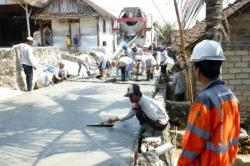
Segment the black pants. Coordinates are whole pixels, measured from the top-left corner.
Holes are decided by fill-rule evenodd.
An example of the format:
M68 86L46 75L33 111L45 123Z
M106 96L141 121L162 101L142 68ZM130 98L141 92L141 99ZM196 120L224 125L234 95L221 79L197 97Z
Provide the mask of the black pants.
M158 131L162 131L166 128L167 124L164 125L160 124L158 120L156 121L154 121L147 117L147 115L140 109L139 108L136 112L136 116L140 123L140 125L142 125L146 123L150 125L153 129Z
M185 101L185 93L178 93L180 94L175 94L175 101Z
M22 67L23 65L24 72L26 76L26 78L27 90L30 91L32 90L32 86L33 74L33 68L34 67L23 64Z
M126 66L122 66L124 67L119 67L121 71L121 80L123 81L127 80L125 79L126 75Z

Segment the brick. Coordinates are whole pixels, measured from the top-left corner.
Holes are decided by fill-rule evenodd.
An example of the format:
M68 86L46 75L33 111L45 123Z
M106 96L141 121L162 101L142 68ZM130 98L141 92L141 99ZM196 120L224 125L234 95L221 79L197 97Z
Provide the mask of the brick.
M241 94L244 96L250 96L250 91L246 90L248 91L245 90L242 90L243 93Z
M245 79L243 78L248 79L249 79L249 74L243 73L245 74L236 74L236 78L239 79Z
M230 51L232 50L228 51L224 51L224 54L227 58L227 56L231 56L235 55L235 51Z
M231 68L235 67L235 62L225 62L224 64L223 62L223 67L226 68ZM242 62L238 62L236 63L240 63Z
M228 85L228 86L233 92L235 90L235 86L233 85Z
M236 62L234 65L234 67L248 67L248 62Z
M235 53L237 56L242 55L249 55L249 51L247 50L237 50L239 51L235 51Z
M229 73L241 73L241 68L230 68L229 71Z
M229 85L241 85L242 84L242 80L238 79L233 79L235 80L229 80Z
M235 75L233 74L222 74L222 78L224 81L224 79L228 80L229 79L235 79Z
M250 80L242 80L242 84L245 85L250 85Z
M250 101L250 97L249 95L247 100Z
M244 91L248 90L249 85L248 87L248 85L241 85L243 84L235 86L235 89L238 90L243 90Z
M242 68L242 73L250 73L250 68Z
M229 80L223 80L225 84L229 86Z
M229 69L227 68L222 68L222 74L224 74L225 72L225 74L229 73Z
M239 101L242 102L247 102L247 96L238 96Z
M228 57L228 60L226 61L231 62L241 62L241 57L239 56L236 56L232 57Z
M250 60L250 55L246 56L242 56L242 62L249 62Z
M240 91L235 90L234 93L237 97L242 95L242 92Z
M241 106L244 107L249 107L250 106L250 102L244 101L242 103L241 101Z

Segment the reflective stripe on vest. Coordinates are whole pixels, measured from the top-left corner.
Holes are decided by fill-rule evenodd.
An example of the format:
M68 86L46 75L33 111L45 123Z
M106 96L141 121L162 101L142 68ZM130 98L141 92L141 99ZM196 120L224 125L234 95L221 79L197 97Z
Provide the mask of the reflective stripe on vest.
M239 143L239 138L235 138L231 140L230 140L227 145L224 145L217 147L211 142L207 142L206 145L206 149L209 150L216 152L218 154L220 154L228 150L229 146L233 146Z
M197 127L189 123L188 123L186 128L190 130L192 132L205 139L209 139L211 135L211 132L208 132Z
M182 152L182 156L192 159L197 157L199 154L199 152L192 152L188 150L185 150Z

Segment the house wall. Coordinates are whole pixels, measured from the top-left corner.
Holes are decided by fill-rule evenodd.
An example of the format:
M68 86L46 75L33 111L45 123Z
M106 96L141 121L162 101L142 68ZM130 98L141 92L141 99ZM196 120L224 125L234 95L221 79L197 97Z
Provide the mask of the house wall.
M89 49L94 48L92 47L97 47L97 18L95 17L87 17L85 18L81 18L80 21L80 51L87 53Z
M238 98L240 102L241 108L240 114L241 116L241 123L245 122L250 115L250 48L248 47L225 47L224 50L225 50L224 55L225 53L226 60L223 65L222 72L222 77L225 82L225 84L229 86L230 88Z
M239 46L249 46L250 44L250 7L248 7L249 9L246 8L244 11L238 12L239 14L233 17L228 20L229 21L230 29L230 44L228 45Z
M248 116L250 119L250 46L250 7L246 6L244 10L239 11L236 15L228 20L230 25L230 42L224 45L224 49L226 60L223 66L223 72L222 76L226 83L232 90L238 98L240 102L241 106L241 123L246 122ZM222 42L225 43L225 40Z
M109 52L113 52L114 51L113 48L114 50L115 40L114 35L112 33L112 20L106 17L100 17L99 20L99 42L101 47L104 40L105 42L106 40L107 45L108 46L106 46L109 51ZM106 32L103 32L103 20L105 20L106 24Z
M52 19L51 23L52 29L53 41L53 45L58 47L62 49L66 49L66 45L65 41L66 39L66 35L70 34L69 33L69 22L66 20Z

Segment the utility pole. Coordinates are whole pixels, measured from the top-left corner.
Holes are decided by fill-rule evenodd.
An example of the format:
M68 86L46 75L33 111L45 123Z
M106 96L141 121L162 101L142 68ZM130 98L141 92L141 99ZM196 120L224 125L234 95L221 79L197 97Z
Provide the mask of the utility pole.
M189 68L186 66L188 66L187 63L187 57L185 49L184 36L183 31L183 27L181 22L179 13L177 4L176 0L174 0L174 4L177 18L179 29L181 40L181 51L184 56L183 55L185 66L187 71L188 81L188 88L189 90L191 103L195 102L194 101L193 94L192 82L191 77L191 73L189 72Z

